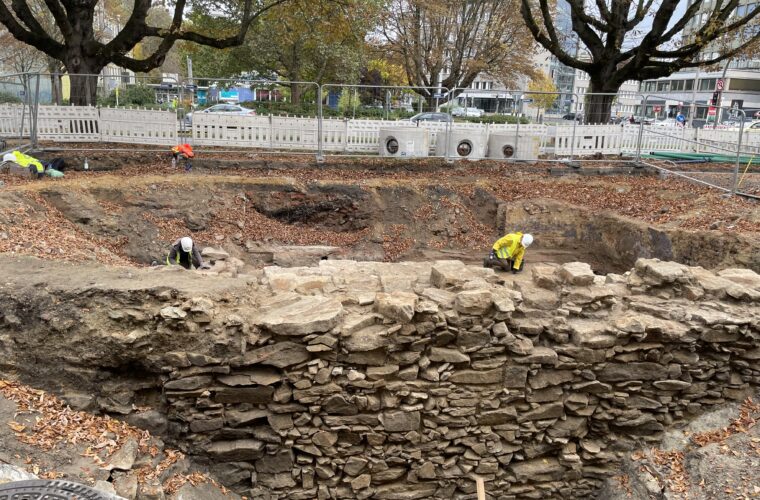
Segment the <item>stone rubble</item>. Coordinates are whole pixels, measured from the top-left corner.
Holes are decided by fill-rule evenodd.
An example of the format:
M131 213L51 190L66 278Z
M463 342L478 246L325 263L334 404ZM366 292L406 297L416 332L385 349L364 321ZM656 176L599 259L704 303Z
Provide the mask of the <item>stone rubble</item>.
M457 261L395 264L326 260L311 268L267 268L245 296L197 297L162 295L143 297L142 315L110 317L109 346L142 360L141 387L124 388L120 404L128 406L138 401L140 391L155 390L154 399L167 419L165 438L208 466L224 484L239 494L258 499L367 498L377 499L474 498L473 473L485 479L487 492L499 499L580 498L591 496L613 474L625 453L647 443L657 443L665 429L714 406L745 398L760 381L755 361L760 358L760 276L748 270L711 271L641 258L626 275L595 276L586 263L537 266L512 289L493 270L467 266ZM137 328L150 332L156 341L148 345L128 343L127 334ZM12 359L14 345L4 344L4 359Z

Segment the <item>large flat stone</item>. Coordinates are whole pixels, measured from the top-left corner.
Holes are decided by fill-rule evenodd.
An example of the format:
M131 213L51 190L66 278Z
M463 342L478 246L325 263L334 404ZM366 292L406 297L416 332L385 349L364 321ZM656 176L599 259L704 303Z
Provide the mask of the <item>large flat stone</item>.
M636 261L635 266L636 271L639 275L646 283L657 286L687 279L691 276L688 266L674 262L662 261L658 259L645 259L641 258Z
M496 369L492 370L483 371L467 370L454 371L448 380L453 383L470 384L494 384L502 382L503 376L503 371L500 369Z
M387 432L406 432L418 430L420 426L421 418L420 412L416 411L409 412L401 410L390 410L382 413L379 418L382 425Z
M459 293L455 296L454 307L459 313L478 315L483 314L489 310L493 303L493 295L488 289L480 289L478 290L466 290Z
M571 262L562 265L559 270L559 275L564 282L574 286L587 286L593 284L595 276L589 264L581 262Z
M213 459L221 461L240 461L255 460L263 456L264 450L264 443L253 439L240 439L242 440L222 441L213 442L206 450Z
M270 386L259 386L255 387L250 387L240 388L226 387L215 389L214 401L221 403L240 403L263 404L272 402L272 396L274 392L274 388Z
M344 348L350 352L363 352L372 351L390 344L390 338L387 327L382 325L372 325L353 332L348 336L342 338L341 343Z
M560 464L556 458L552 457L540 457L535 459L519 462L514 462L509 466L509 470L515 475L518 482L525 482L531 480L535 480L540 477L547 476L551 479L561 479L565 472L565 468Z
M274 333L281 335L288 335L301 336L317 332L327 332L337 325L343 313L343 307L340 301L336 299L318 296L302 296L294 294L285 294L281 297L277 297L262 307L259 315L255 318L254 323Z
M432 347L429 354L429 360L436 362L463 363L470 362L470 356L456 349Z
M460 261L438 261L432 266L430 279L432 284L439 288L455 287L463 285L467 281L473 278L472 274L468 271L465 265Z
M305 346L288 341L284 342L279 342L256 349L245 354L237 365L253 365L260 364L273 366L279 368L284 368L301 363L309 359L310 355Z
M416 294L408 292L395 292L391 293L377 293L375 299L375 310L380 314L388 318L401 323L408 323L413 319L418 298Z
M656 380L665 379L667 375L667 368L659 363L645 362L635 362L633 363L608 363L598 374L598 380L605 382L615 382L635 380Z
M731 268L729 269L722 270L717 273L720 277L731 281L737 284L749 287L755 289L760 289L760 274L748 269Z

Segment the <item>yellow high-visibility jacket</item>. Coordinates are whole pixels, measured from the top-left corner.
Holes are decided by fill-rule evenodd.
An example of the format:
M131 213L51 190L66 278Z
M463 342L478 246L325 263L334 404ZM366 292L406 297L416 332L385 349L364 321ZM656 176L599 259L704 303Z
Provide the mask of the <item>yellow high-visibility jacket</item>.
M497 257L501 259L509 259L513 261L513 269L520 269L521 267L525 252L525 248L521 243L523 233L519 232L508 234L496 241L493 246L493 250Z
M12 153L15 158L14 162L23 167L28 167L32 164L36 169L37 173L44 173L44 166L40 161L33 157L24 154L18 151L13 151Z

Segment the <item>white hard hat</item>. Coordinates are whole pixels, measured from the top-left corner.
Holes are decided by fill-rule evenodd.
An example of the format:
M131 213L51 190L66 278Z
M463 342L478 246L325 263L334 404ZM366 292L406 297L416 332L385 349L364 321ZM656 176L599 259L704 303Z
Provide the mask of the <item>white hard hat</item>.
M523 246L527 248L528 247L532 244L533 240L533 236L530 234L525 233L522 237L521 242Z
M16 160L15 156L11 153L6 153L3 157L3 162L13 162Z
M181 247L184 252L189 252L192 250L193 244L193 240L189 237L182 237L180 241Z

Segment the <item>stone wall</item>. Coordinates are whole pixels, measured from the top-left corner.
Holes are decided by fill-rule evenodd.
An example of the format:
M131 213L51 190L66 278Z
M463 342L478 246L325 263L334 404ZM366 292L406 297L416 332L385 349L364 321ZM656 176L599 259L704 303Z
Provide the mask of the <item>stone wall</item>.
M109 285L105 278L85 289L66 290L65 283L38 285L7 277L0 291L0 340L4 370L57 391L79 406L118 414L161 435L208 465L227 486L252 498L365 498L382 499L473 498L475 474L483 477L493 498L578 498L591 496L605 478L615 474L621 456L639 445L657 441L664 429L710 407L746 397L760 380L755 360L760 359L760 276L748 270L730 269L716 273L667 262L641 259L627 275L596 276L585 263L533 267L514 277L452 261L394 264L323 261L315 268L266 268L261 276L229 279L229 291L221 290L218 279L182 273L160 273L162 286ZM205 282L214 292L200 293Z

